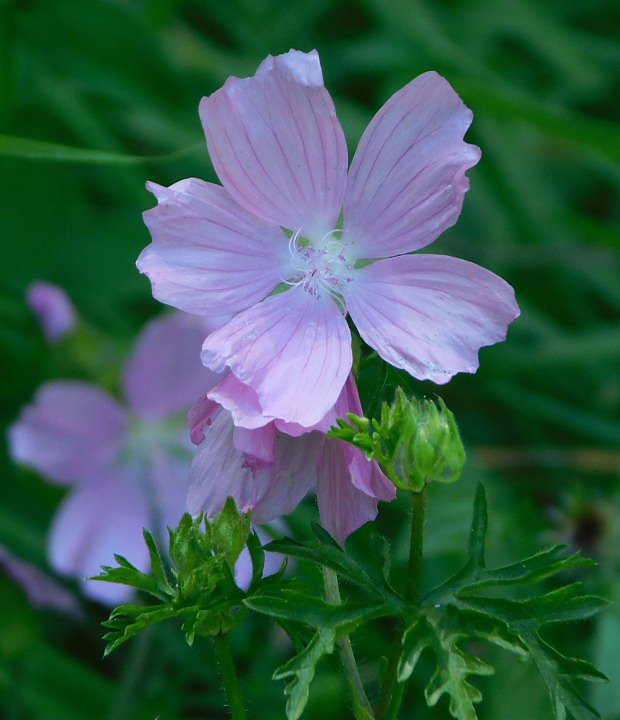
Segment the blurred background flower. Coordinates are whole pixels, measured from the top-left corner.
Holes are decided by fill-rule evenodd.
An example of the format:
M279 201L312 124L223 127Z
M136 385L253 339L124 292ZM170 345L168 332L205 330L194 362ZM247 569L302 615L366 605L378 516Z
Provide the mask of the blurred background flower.
M620 153L617 94L620 83L620 8L615 1L445 0L230 0L224 4L192 0L54 0L5 0L0 3L0 353L0 414L7 427L41 384L66 376L92 383L95 367L105 389L119 396L117 368L140 329L158 310L133 262L149 239L139 214L153 202L143 188L147 178L166 185L187 176L217 181L208 159L197 111L200 98L220 87L228 75L250 75L266 54L317 48L351 151L369 120L391 93L430 68L445 76L475 114L468 140L483 149L460 221L432 249L482 264L515 286L523 313L504 344L483 349L478 375L457 377L440 392L456 417L470 458L463 479L454 486L434 488L428 523L428 583L460 561L474 480L485 480L495 512L491 548L492 560L508 561L554 537L585 544L601 565L588 590L617 597L618 478L620 473L620 232ZM32 611L25 594L0 572L0 604L4 613L4 635L0 642L0 709L18 718L65 719L215 717L223 705L209 647L186 649L174 630L165 628L101 664L100 608L86 607L87 624ZM10 463L5 445L0 454L0 544L22 560L44 569L47 531L64 495L62 489ZM243 670L244 691L261 720L282 718L282 687L264 678L288 651L277 634L251 620L234 639ZM528 667L499 657L497 677L484 681L483 720L523 720L524 706L534 719L551 717L546 693ZM49 347L23 297L29 284L40 277L63 286L76 303L85 324L101 333ZM582 645L619 682L620 617L616 606L592 624L577 628L564 642ZM366 415L399 383L416 395L436 393L435 386L410 380L366 353L358 381ZM348 718L345 689L328 663L320 669L306 717ZM379 521L403 555L402 509L396 501L380 514ZM605 720L620 718L620 696L612 684L591 693ZM360 658L375 658L383 651L380 630L357 639ZM302 537L317 509L311 500L290 518L295 532ZM352 552L372 552L364 529L350 539ZM297 571L307 582L318 582L301 564ZM448 718L448 708L438 707L432 719ZM414 704L411 712L423 720L428 711Z

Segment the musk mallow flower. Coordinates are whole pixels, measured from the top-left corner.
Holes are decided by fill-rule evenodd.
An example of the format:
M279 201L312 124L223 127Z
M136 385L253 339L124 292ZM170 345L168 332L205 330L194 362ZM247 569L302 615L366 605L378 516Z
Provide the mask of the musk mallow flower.
M229 369L239 384L248 387L265 418L312 427L334 405L352 368L351 336L345 317L349 313L361 337L386 361L418 378L445 384L457 372L476 372L479 348L505 339L508 324L520 314L512 288L495 274L473 263L447 256L408 253L425 248L457 220L469 182L464 173L479 161L480 149L462 140L473 116L446 80L433 71L417 77L389 99L369 123L347 172L347 146L331 97L324 86L318 54L292 51L276 57L267 56L252 78L229 78L223 87L201 101L200 114L211 159L223 186L188 178L167 187L148 184L159 204L144 214L153 241L139 256L137 267L150 278L155 298L188 312L230 315L232 319L207 337L202 350L203 364L217 372Z
M10 451L14 461L30 466L49 479L70 488L53 519L48 545L50 564L60 573L80 579L98 574L101 564L114 564L114 553L120 553L144 571L148 568L148 554L142 538L142 527L165 533L165 525L176 526L185 509L191 449L186 427L185 412L195 399L217 381L218 377L204 368L198 360L198 354L205 330L203 321L187 315L178 314L151 321L141 332L124 371L123 383L124 401L119 401L100 388L87 382L64 380L47 382L38 391L32 404L24 408L9 432ZM86 581L83 592L96 600L113 604L127 599L126 589L112 584Z
M254 523L265 523L292 512L308 492L316 492L321 523L339 543L343 544L349 534L376 516L378 501L391 501L395 495L395 487L383 474L376 462L368 462L361 451L341 441L328 438L318 430L292 436L281 431L274 421L254 428L239 427L234 424L232 415L205 395L189 414L191 438L199 447L192 463L188 496L188 511L194 515L204 511L211 518L222 509L228 497L232 497L241 512L251 511ZM362 413L361 404L353 376L349 375L335 405L328 414L328 418L344 417L348 412Z

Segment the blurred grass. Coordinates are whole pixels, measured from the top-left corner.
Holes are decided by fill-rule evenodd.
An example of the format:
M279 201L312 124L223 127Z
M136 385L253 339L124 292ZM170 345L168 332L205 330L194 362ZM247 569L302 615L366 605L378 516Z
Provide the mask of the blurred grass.
M352 151L368 120L389 95L420 72L433 68L448 78L475 113L469 138L484 150L481 164L473 170L462 218L433 249L480 262L513 283L524 313L502 345L482 350L478 375L458 377L440 392L455 412L474 459L469 472L489 483L497 511L495 552L500 560L557 538L586 547L601 562L598 591L613 595L618 576L618 493L620 433L620 145L618 92L620 88L620 5L614 0L314 0L229 0L225 3L172 0L0 0L0 358L0 421L6 425L51 371L36 325L23 305L23 290L32 279L45 278L66 288L85 317L124 343L157 308L133 261L149 239L139 214L152 203L143 186L148 178L165 184L190 175L214 180L197 115L197 102L232 74L251 75L265 54L317 47ZM108 705L89 701L122 690L124 655L100 665L96 608L90 608L85 650L70 627L63 636L48 618L22 629L32 654L30 662L0 653L0 705L10 718L111 717ZM188 650L170 633L155 639L161 654L138 680L140 703L154 700L162 718L201 717L200 707L215 707L221 700L208 651ZM9 466L4 446L0 452L0 542L39 564L43 563L45 526L59 498L57 491ZM285 650L268 632L253 625L237 639L254 718L282 717L281 687L265 684L265 675ZM454 565L459 556L472 483L468 480L437 502L429 540L434 574ZM525 669L517 682L509 665L503 666L480 715L489 720L509 718L503 702L522 688L532 720L551 717L546 698ZM398 382L417 394L437 391L371 361L363 368L361 388L366 407L376 409L377 391L388 394ZM347 717L344 689L328 664L319 675L307 717ZM618 681L619 624L611 615L601 627L578 635ZM605 720L620 719L617 688L596 695ZM399 548L399 505L386 509L380 520ZM373 658L381 651L382 635L369 633L360 643L361 658ZM294 517L293 526L303 535L312 503ZM64 697L77 682L88 691ZM253 654L259 638L263 656ZM354 541L364 548L364 532ZM444 707L432 717L448 717Z

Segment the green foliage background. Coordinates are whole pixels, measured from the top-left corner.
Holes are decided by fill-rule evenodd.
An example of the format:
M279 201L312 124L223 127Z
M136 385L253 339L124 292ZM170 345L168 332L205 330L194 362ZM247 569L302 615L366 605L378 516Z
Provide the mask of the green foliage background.
M0 423L8 424L42 381L70 371L64 358L51 358L23 301L24 288L33 279L46 279L66 287L82 315L124 347L157 307L133 262L149 239L139 214L153 203L143 186L147 178L166 184L190 175L215 181L196 112L199 98L218 88L229 74L250 75L266 54L317 47L352 151L367 122L390 94L421 72L434 68L448 78L475 114L468 139L483 148L482 162L473 170L462 218L432 249L482 263L514 284L523 313L502 345L482 350L479 374L458 377L440 392L457 417L470 457L465 478L457 486L434 488L429 500L427 580L429 584L461 563L475 480L486 482L492 511L488 551L494 561L506 562L551 542L564 541L594 557L601 567L584 578L588 591L618 599L620 435L620 134L619 130L620 6L613 0L207 0L0 0ZM187 648L177 627L156 628L102 662L101 607L85 606L81 623L33 611L18 588L0 575L0 717L23 720L110 720L226 717L212 653L206 642ZM34 476L10 466L4 441L0 453L0 545L45 568L45 529L62 493ZM290 651L283 636L253 619L232 635L252 718L269 720L283 717L282 684L266 680ZM483 720L546 720L552 713L542 684L531 668L497 652L497 676L481 679ZM617 605L589 625L575 625L560 642L594 659L615 683L595 689L589 696L606 720L620 719L620 612ZM333 662L320 667L306 717L350 718L346 691ZM419 395L436 391L372 361L362 365L360 384L367 415L399 384ZM379 521L404 559L405 509L397 503L383 509ZM352 640L369 673L386 646L380 622L376 631ZM445 704L428 712L415 688L402 717L448 718ZM310 500L290 520L301 538L317 511ZM350 542L353 552L369 552L369 534L363 530ZM320 581L302 562L296 571L312 584ZM420 666L420 690L428 678Z

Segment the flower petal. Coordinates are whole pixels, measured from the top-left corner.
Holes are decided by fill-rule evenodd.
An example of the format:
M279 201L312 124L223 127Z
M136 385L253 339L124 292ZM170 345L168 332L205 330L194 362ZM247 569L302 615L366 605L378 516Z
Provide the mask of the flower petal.
M139 335L132 355L125 369L124 378L125 394L133 410L144 419L160 419L190 407L197 397L204 393L219 381L220 377L203 366L200 361L200 349L205 336L205 328L200 319L193 316L177 313L161 318L157 318L146 325Z
M45 384L39 389L33 403L23 408L18 419L9 432L10 453L14 461L30 466L49 479L63 483L83 481L95 474L113 458L119 450L126 430L126 420L124 411L113 398L95 386L87 383L75 381L54 381Z
M342 547L349 535L367 522L375 518L377 513L377 499L354 486L350 473L345 445L342 441L326 439L318 466L317 497L320 516L322 525Z
M362 337L386 361L420 379L428 379L439 384L446 383L457 372L475 372L478 367L478 349L505 339L508 326L520 313L512 287L495 274L473 263L445 256L420 254L403 256L377 262L359 270L355 282L350 284L349 311Z
M347 146L331 97L325 88L318 54L314 50L308 54L292 50L284 55L266 58L252 78L229 78L221 89L201 101L200 113L212 161L220 180L234 199L257 217L290 229L304 228L306 237L321 236L335 227L341 209L346 181L347 161Z
M200 445L205 437L205 429L211 425L214 418L221 408L218 403L210 399L206 394L200 397L193 407L189 411L187 416L191 442L195 445Z
M315 431L296 438L278 433L276 439L276 462L270 486L255 507L252 514L253 520L258 523L264 523L291 513L317 483L317 465L323 436Z
M37 316L46 340L53 345L75 329L77 322L75 310L69 298L63 289L58 286L42 281L37 281L30 284L27 289L26 298L29 307Z
M224 379L207 393L207 397L231 413L235 426L251 429L261 428L273 419L264 415L257 395L253 388L241 382L233 373L229 372Z
M261 462L244 454L235 447L233 441L234 424L229 413L221 412L215 419L205 436L194 457L190 471L190 483L187 498L187 509L193 516L204 511L209 518L217 515L224 506L228 497L232 497L241 513L253 509L268 488L273 476L273 465Z
M186 179L167 188L148 183L147 187L156 195L159 204L144 213L144 220L154 240L141 254L137 262L138 269L150 278L155 299L190 313L218 316L232 314L251 306L269 294L289 272L290 255L286 236L279 228L261 221L238 205L222 187L195 179Z
M148 567L148 553L142 537L142 528L148 526L148 513L146 497L123 469L117 468L102 473L74 491L64 500L53 520L48 549L51 564L58 572L84 581L84 591L86 595L108 605L115 605L127 600L132 594L128 587L84 579L98 574L102 565L114 565L114 554L118 553L124 556L137 567L145 572Z
M351 339L347 323L336 304L328 294L311 295L300 286L268 298L256 306L237 315L232 321L209 336L203 346L202 359L204 364L217 372L228 366L239 380L253 388L257 395L263 415L309 427L320 421L335 403L350 371L352 362Z
M273 423L269 423L262 427L252 430L241 427L235 427L233 434L233 443L236 449L246 454L254 457L263 462L273 464L275 461L275 445L276 435L275 428Z
M428 72L415 79L390 98L373 119L363 135L351 165L344 207L344 221L345 235L352 243L358 258L382 258L412 251L428 245L456 221L461 211L463 197L469 186L465 171L477 163L480 157L479 148L463 142L463 136L472 121L472 114L446 80L434 72Z

